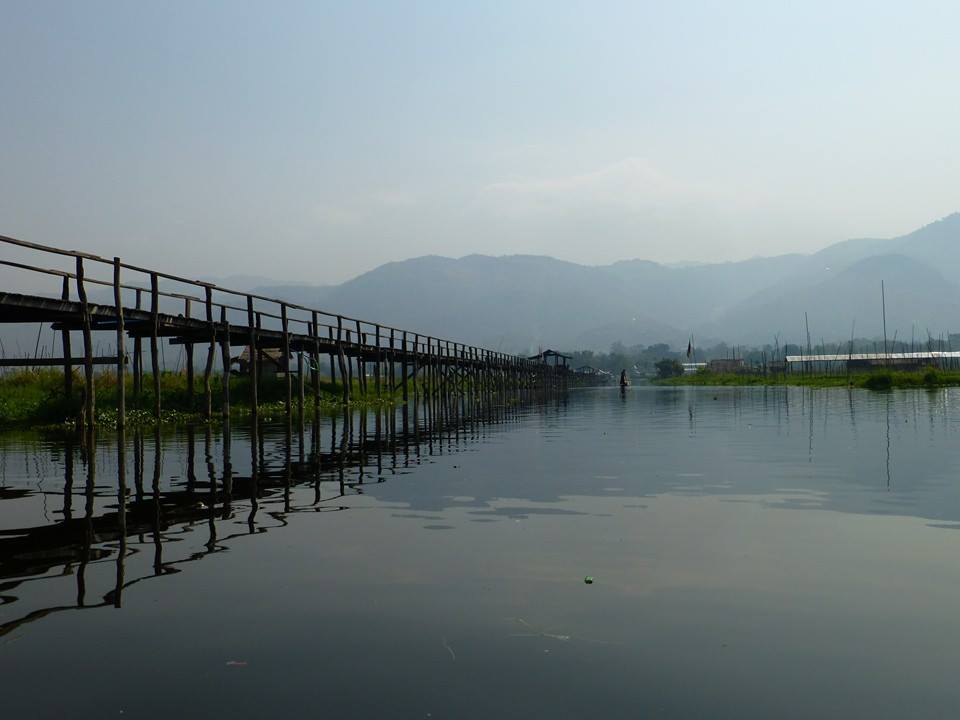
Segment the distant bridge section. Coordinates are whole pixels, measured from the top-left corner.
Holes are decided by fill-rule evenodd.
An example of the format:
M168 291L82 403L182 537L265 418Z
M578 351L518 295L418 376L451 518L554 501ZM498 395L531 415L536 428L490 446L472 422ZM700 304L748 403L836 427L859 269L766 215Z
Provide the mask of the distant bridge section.
M520 357L224 287L93 255L0 236L0 268L19 279L57 278L60 292L47 294L0 292L0 323L49 323L62 334L63 358L4 358L3 366L63 366L65 395L72 396L73 365L84 365L84 420L93 425L95 404L93 376L95 364L115 364L118 378L118 423L122 425L125 417L126 338L132 338L133 393L139 397L143 380L142 342L148 341L154 388L154 414L160 418L160 374L158 343L162 337L185 348L188 394L194 400L194 350L197 345L207 350L202 379L203 413L212 416L211 374L219 351L224 381L230 376L232 346L247 348L246 370L251 375L251 410L256 418L260 362L268 351L278 351L287 369L294 353L297 357L298 397L301 416L305 397L304 364L309 364L314 400L320 401L319 357L328 356L333 383L339 370L344 403L349 402L353 385L366 392L371 381L377 395L402 389L402 398L441 400L466 395L484 398L565 387L569 368L542 355L534 358ZM94 357L93 334L107 331L116 338L116 356ZM83 352L79 357L72 355L70 331L82 332ZM293 372L286 371L286 411L289 415L293 401ZM98 301L112 289L112 302L91 302L88 291L99 287ZM223 415L230 415L229 383L223 382ZM39 266L59 261L66 270Z

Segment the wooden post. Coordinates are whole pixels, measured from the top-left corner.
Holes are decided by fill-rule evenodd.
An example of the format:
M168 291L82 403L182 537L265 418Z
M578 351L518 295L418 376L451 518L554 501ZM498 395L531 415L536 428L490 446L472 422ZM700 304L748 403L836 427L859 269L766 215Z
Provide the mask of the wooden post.
M413 389L415 406L418 402L419 397L418 380L418 362L419 340L419 334L414 335L412 364L413 368L412 371Z
M228 420L230 413L230 389L229 385L230 375L230 345L231 341L230 336L230 327L226 317L226 308L221 306L221 324L223 327L223 334L221 340L221 354L223 367L222 384L223 393L222 414L224 420Z
M366 392L365 365L363 358L363 348L366 343L365 335L362 333L360 321L356 319L355 323L356 327L358 351L357 357L358 385L361 392L364 396Z
M195 402L194 395L195 391L194 382L194 344L192 341L184 344L186 360L186 372L188 403L188 408L192 410ZM188 297L183 300L185 304L184 313L185 319L189 322L191 315L191 301Z
M159 316L159 309L158 276L156 272L150 273L151 281L151 329L150 346L154 393L154 416L159 422L161 410L161 390L158 348Z
M333 330L332 326L328 326L328 338L330 342L331 350L328 355L331 385L336 385L336 370L334 356L332 349L333 344Z
M407 361L407 333L403 331L401 341L401 365L402 387L402 398L405 405L408 401L408 383L407 370L408 366Z
M257 334L258 328L258 316L255 316L253 296L247 295L247 320L249 328L248 354L249 358L249 376L252 422L256 422L258 418L259 355Z
M121 266L119 257L114 257L113 264L113 283L116 319L117 325L116 330L117 360L117 427L122 432L125 422L125 376L124 359L125 353L123 308L122 304L120 280ZM122 458L122 448L120 452Z
M344 405L348 404L350 399L350 378L349 365L346 361L344 354L342 340L342 317L337 315L337 333L336 344L338 355L338 360L340 368L342 389L343 401Z
M318 313L312 310L312 349L311 353L312 375L312 386L316 413L319 409L320 403L320 378L319 355L319 336Z
M380 346L380 325L375 325L375 344L376 348L375 353L376 354L374 366L374 380L376 395L379 400L381 396L381 377L380 366L382 356Z
M258 343L256 350L256 365L255 380L258 386L258 393L260 385L262 382L264 363L265 357L262 349L260 348ZM256 335L258 339L262 329L262 314L257 311L255 320L256 328Z
M288 328L287 306L286 303L281 303L282 343L282 349L286 371L285 373L286 387L285 412L288 417L291 415L292 396L292 380L290 372L290 348Z
M134 340L133 375L133 386L135 398L135 404L138 410L141 404L142 384L143 367L142 366L142 339L138 332ZM135 306L138 311L142 308L142 291L138 288L135 292Z
M300 423L303 424L305 399L305 384L304 371L303 352L302 347L297 353L298 381L298 412Z
M70 331L64 328L61 332L62 345L64 360L64 392L68 406L71 401L73 392L73 372L71 359L72 357ZM69 277L64 274L62 285L62 300L69 301Z
M350 387L351 395L353 388L353 360L347 357L346 368L346 375L347 383ZM345 344L349 346L351 343L351 330L346 330Z
M395 331L391 328L390 332L388 360L388 379L390 390L389 394L392 398L396 390L395 365Z
M82 318L84 350L85 401L84 412L84 420L88 428L93 428L95 408L95 392L93 370L93 357L91 321L84 283L83 259L77 256L76 263L76 278Z
M204 369L205 418L210 419L212 416L212 398L211 375L214 361L216 345L216 331L213 319L212 302L212 289L208 284L205 288L205 312L209 335L209 343L206 362Z

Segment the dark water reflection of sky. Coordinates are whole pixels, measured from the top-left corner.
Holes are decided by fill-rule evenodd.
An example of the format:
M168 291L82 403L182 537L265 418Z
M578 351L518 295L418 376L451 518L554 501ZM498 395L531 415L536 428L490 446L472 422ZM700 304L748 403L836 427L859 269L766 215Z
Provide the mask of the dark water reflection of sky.
M99 438L92 475L86 454L73 439L0 435L0 693L3 718L118 717L678 718L953 717L960 702L954 670L960 660L960 489L960 393L954 390L882 393L773 388L574 390L566 399L480 418L456 418L432 434L423 417L404 434L401 417L327 418L287 435L285 425L268 424L252 449L250 428L234 426L229 443L229 494L225 485L225 444L218 430L164 431L159 437L127 435L125 533L119 532L117 448L114 436Z

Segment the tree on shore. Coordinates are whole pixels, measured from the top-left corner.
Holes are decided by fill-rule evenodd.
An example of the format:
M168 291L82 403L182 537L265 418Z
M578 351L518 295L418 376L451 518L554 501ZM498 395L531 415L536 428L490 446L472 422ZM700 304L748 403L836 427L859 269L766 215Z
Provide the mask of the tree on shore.
M664 379L679 376L683 374L683 365L676 359L663 359L655 363L655 367L659 378Z

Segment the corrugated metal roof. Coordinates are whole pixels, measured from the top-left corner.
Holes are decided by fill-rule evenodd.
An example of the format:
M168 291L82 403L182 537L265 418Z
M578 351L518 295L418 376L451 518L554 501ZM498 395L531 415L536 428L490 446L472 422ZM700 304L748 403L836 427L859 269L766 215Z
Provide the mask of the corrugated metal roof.
M791 355L786 357L787 363L798 362L831 362L901 360L932 360L950 358L960 358L960 351L931 351L927 352L885 353L852 353L813 355Z

